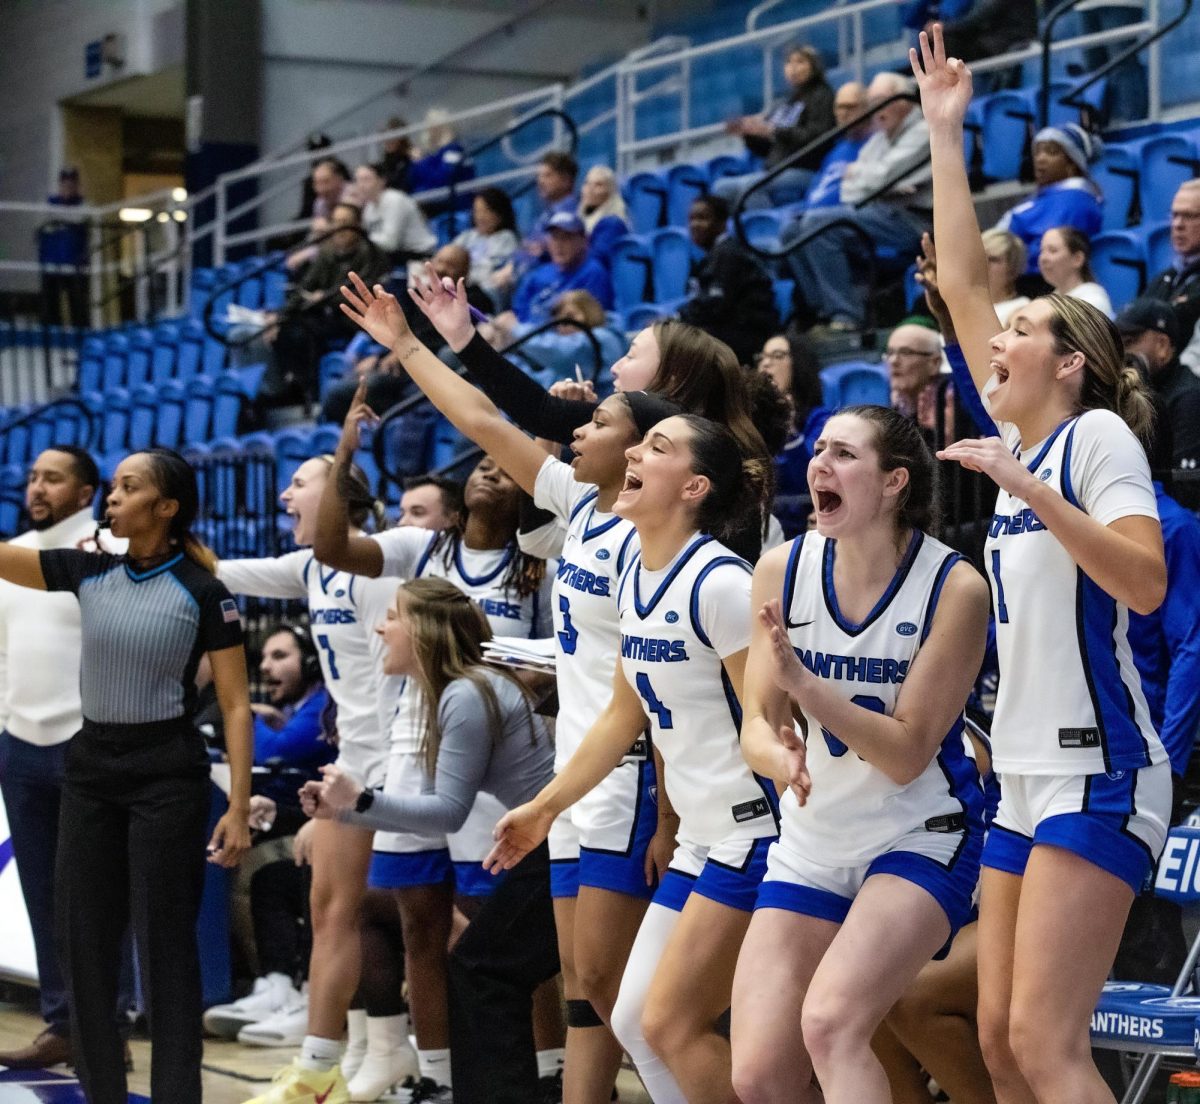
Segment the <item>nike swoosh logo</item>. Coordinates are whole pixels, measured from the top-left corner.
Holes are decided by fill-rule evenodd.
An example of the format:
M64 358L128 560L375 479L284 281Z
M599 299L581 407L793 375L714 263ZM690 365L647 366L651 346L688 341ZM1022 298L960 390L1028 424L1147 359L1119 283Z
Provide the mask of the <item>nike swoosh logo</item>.
M814 620L809 620L801 622L793 622L789 620L785 620L786 627L790 629L796 629L808 626L812 624Z
M314 1093L315 1104L325 1104L326 1099L328 1098L332 1091L333 1086L331 1086L323 1093Z

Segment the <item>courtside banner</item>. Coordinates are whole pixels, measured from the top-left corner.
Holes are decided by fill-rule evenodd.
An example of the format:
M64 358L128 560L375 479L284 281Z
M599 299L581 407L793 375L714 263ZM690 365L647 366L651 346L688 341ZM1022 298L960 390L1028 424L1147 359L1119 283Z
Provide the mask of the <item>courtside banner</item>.
M13 854L8 822L2 800L0 803L0 975L10 978L37 984L36 961L32 934L23 898Z

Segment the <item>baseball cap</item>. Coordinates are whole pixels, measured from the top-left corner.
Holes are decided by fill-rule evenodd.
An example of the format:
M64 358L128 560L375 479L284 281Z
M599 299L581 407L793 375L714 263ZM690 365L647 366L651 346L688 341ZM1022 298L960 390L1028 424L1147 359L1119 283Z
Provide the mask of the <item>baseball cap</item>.
M560 211L551 216L546 225L546 231L558 230L566 233L585 234L584 222L575 214L568 211Z
M1142 297L1133 300L1122 309L1115 319L1115 325L1123 336L1135 336L1150 330L1167 334L1174 348L1178 348L1180 343L1180 329L1178 317L1173 307L1167 302L1147 297Z

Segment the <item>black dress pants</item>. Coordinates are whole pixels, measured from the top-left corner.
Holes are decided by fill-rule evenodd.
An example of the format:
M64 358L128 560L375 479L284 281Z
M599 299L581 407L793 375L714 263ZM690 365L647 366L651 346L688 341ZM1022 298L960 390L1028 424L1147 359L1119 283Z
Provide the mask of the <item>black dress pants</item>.
M507 874L480 909L449 956L448 969L451 1060L455 1104L524 1104L536 1098L538 1077L532 1022L533 990L560 971L556 933L550 894L548 846L544 843Z
M207 822L211 799L207 756L201 736L186 721L134 726L97 726L86 722L70 746L61 810L56 876L59 951L70 994L72 1031L78 1075L90 1104L125 1104L128 1100L122 1041L111 1016L120 975L122 936L132 918L152 1043L151 1094L155 1104L201 1104L202 994L196 930L205 872Z

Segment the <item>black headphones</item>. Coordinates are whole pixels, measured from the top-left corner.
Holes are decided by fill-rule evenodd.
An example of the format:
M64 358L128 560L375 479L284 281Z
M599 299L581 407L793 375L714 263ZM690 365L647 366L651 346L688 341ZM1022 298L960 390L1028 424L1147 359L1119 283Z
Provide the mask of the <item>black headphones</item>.
M301 678L306 687L323 679L317 648L309 632L304 628L288 622L279 622L271 633L289 632L296 642L301 656Z

